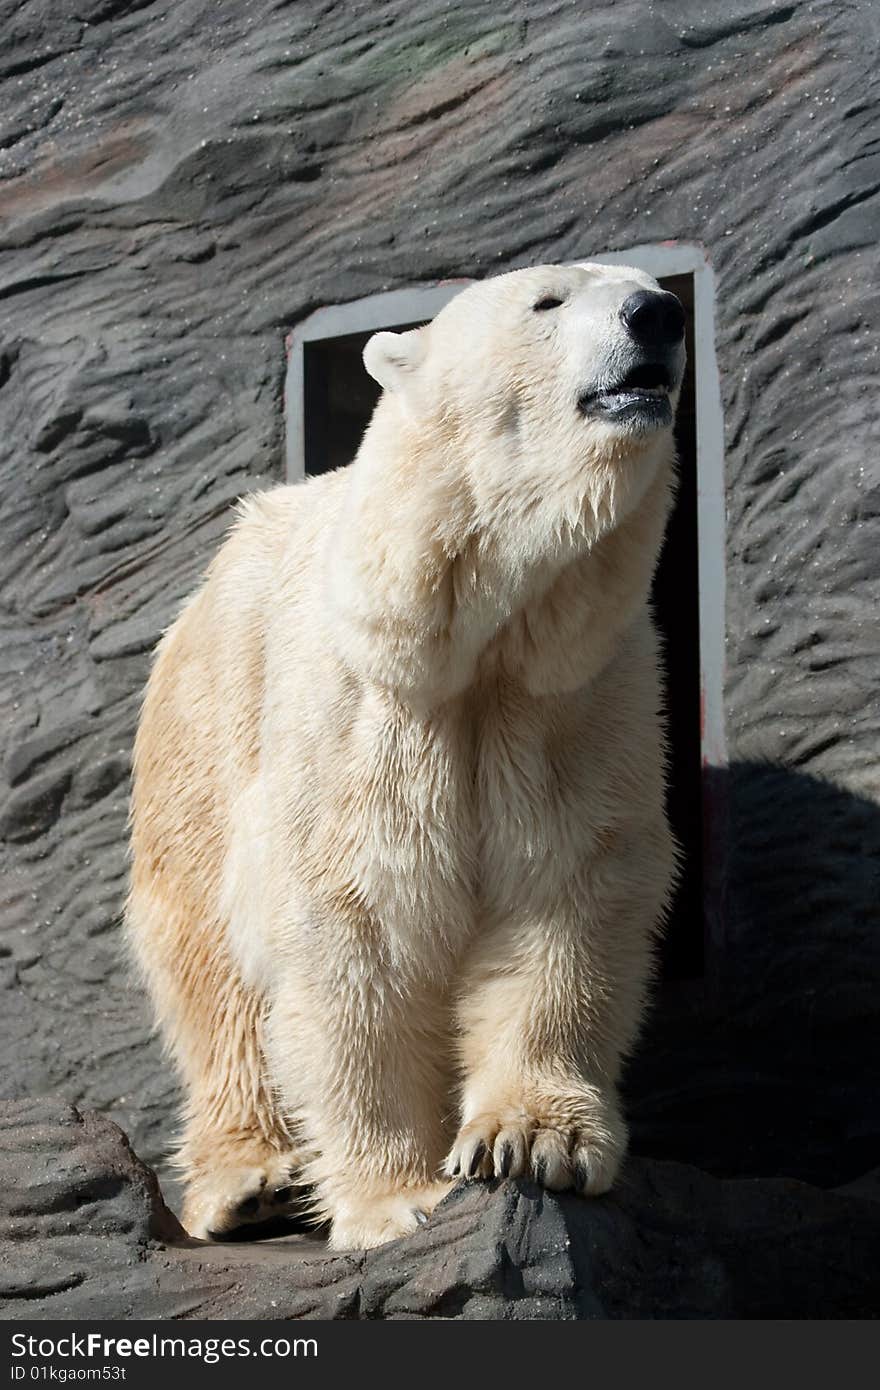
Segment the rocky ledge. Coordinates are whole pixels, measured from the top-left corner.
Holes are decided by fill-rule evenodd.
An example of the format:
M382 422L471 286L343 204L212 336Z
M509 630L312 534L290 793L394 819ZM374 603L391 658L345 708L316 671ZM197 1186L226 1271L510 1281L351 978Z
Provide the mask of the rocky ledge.
M16 1319L361 1318L567 1319L582 1318L867 1318L880 1314L880 1207L876 1178L830 1192L786 1179L718 1179L681 1164L632 1159L613 1195L590 1202L543 1192L528 1182L469 1183L455 1190L423 1229L406 1239L370 1252L330 1253L321 1240L301 1234L213 1245L189 1239L165 1204L155 1174L136 1157L124 1133L106 1118L48 1098L0 1105L0 1291L3 1317Z

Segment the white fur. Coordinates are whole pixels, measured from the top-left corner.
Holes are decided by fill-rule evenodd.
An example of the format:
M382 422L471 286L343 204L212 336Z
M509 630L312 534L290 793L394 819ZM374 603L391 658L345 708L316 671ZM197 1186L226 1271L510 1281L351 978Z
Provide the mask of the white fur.
M181 1158L190 1184L185 1223L201 1236L235 1224L240 1200L265 1216L285 1171L310 1184L337 1247L374 1244L403 1233L448 1190L439 1166L535 1172L549 1186L603 1192L613 1180L626 1144L615 1085L642 1016L654 937L672 877L673 849L664 814L657 644L646 601L671 497L672 432L631 433L578 412L578 394L619 374L629 348L617 312L625 296L655 282L629 269L586 266L519 271L466 289L425 330L373 338L364 360L386 389L352 467L250 499L201 588L161 643L136 743L130 933L189 1096ZM537 314L532 305L547 293L563 295L563 308Z

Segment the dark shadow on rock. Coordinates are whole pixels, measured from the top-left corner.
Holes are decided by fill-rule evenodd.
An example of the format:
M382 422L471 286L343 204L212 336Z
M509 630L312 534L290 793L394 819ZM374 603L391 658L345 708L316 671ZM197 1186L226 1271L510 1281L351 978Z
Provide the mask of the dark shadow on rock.
M634 1152L690 1162L719 1175L784 1175L825 1186L843 1183L880 1164L880 1088L877 1083L877 1059L880 1054L880 806L818 778L770 764L753 762L707 772L707 801L713 812L707 873L711 906L723 938L709 964L717 978L664 985L627 1077Z
M296 1212L285 1216L281 1216L237 1227L213 1237L215 1243L226 1244L251 1243L281 1239L298 1235L307 1236L313 1239L320 1239L326 1237L326 1231L318 1230L305 1214L301 1218Z

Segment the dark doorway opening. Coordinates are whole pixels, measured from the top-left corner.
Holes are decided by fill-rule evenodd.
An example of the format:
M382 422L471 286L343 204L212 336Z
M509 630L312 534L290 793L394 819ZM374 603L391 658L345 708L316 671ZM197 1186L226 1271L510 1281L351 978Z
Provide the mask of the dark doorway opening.
M678 295L686 311L687 366L677 418L676 439L679 461L679 483L676 501L655 578L652 596L654 612L662 633L670 770L667 805L670 821L682 853L681 873L668 920L662 955L664 976L668 979L698 978L704 971L703 884L697 494L697 449L695 395L694 276L684 274L660 279L663 287ZM363 367L362 350L374 330L305 342L303 360L303 436L305 473L310 476L351 463L381 391ZM397 332L419 325L415 323L385 325Z
M305 343L304 348L303 371L304 417L304 470L308 476L327 472L350 463L354 458L382 389L367 372L362 361L363 348L376 329ZM403 332L420 324L388 325L396 332Z

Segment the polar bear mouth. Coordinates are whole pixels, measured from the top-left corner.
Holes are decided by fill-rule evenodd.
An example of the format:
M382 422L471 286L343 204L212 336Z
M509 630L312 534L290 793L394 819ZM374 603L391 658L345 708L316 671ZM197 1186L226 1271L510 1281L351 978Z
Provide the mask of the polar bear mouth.
M652 423L659 427L671 423L672 411L669 397L672 386L672 375L665 363L639 363L617 381L581 395L578 401L579 410L587 417L622 420L637 419L646 424Z

